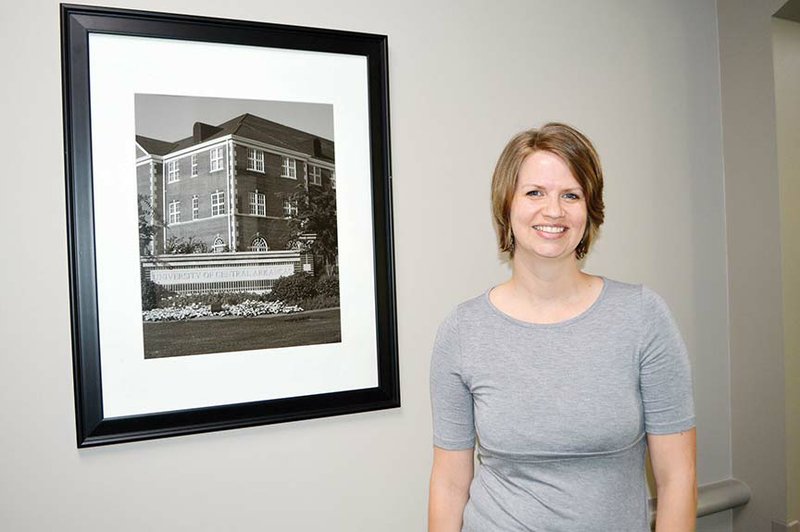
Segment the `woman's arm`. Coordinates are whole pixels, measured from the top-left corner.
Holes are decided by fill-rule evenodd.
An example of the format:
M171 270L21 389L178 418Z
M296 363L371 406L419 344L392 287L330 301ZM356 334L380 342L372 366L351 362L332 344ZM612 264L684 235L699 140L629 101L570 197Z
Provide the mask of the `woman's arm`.
M656 484L657 494L656 532L695 532L697 501L696 461L696 428L676 434L659 435L647 434L650 457Z
M461 532L463 511L469 496L469 489L474 473L473 449L452 451L434 447L433 465L430 482L429 507L429 532Z

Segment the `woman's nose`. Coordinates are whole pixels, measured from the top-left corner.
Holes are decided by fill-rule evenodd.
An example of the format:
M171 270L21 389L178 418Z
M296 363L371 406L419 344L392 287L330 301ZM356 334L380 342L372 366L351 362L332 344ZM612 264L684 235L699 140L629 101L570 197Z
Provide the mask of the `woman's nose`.
M557 218L563 216L564 212L563 207L561 201L559 197L549 198L545 207L544 214L549 217Z

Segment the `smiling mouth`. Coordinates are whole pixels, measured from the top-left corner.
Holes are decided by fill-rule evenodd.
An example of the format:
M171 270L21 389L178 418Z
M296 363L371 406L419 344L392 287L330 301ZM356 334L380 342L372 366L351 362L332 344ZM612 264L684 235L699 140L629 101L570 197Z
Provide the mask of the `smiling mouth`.
M548 233L552 233L555 234L564 232L567 228L562 226L538 225L532 226L536 230Z

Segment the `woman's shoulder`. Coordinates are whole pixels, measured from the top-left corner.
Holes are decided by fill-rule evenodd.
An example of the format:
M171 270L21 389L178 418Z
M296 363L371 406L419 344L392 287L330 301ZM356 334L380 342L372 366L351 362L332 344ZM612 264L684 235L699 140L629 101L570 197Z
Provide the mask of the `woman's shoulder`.
M436 339L436 345L458 345L464 331L472 329L475 323L480 320L479 316L480 312L481 300L486 294L475 296L452 307L440 322L437 330Z
M661 314L670 312L663 297L653 289L646 285L641 283L632 283L620 281L604 277L606 297L610 303L620 305L643 314Z
M480 319L490 312L488 301L488 295L492 288L488 288L479 294L473 296L453 306L443 320L443 325L455 325L460 322L468 322L476 319Z
M605 293L618 297L639 297L644 286L644 285L636 283L631 283L610 278L604 276L600 276L604 282L604 289Z

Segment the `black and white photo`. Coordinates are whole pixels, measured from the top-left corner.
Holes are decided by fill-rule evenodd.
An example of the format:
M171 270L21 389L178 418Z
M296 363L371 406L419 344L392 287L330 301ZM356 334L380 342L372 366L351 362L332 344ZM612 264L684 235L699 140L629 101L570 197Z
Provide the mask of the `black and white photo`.
M335 150L332 106L324 104L239 100L163 95L139 94L135 96L136 128L136 172L144 348L144 358L154 358L340 342Z

